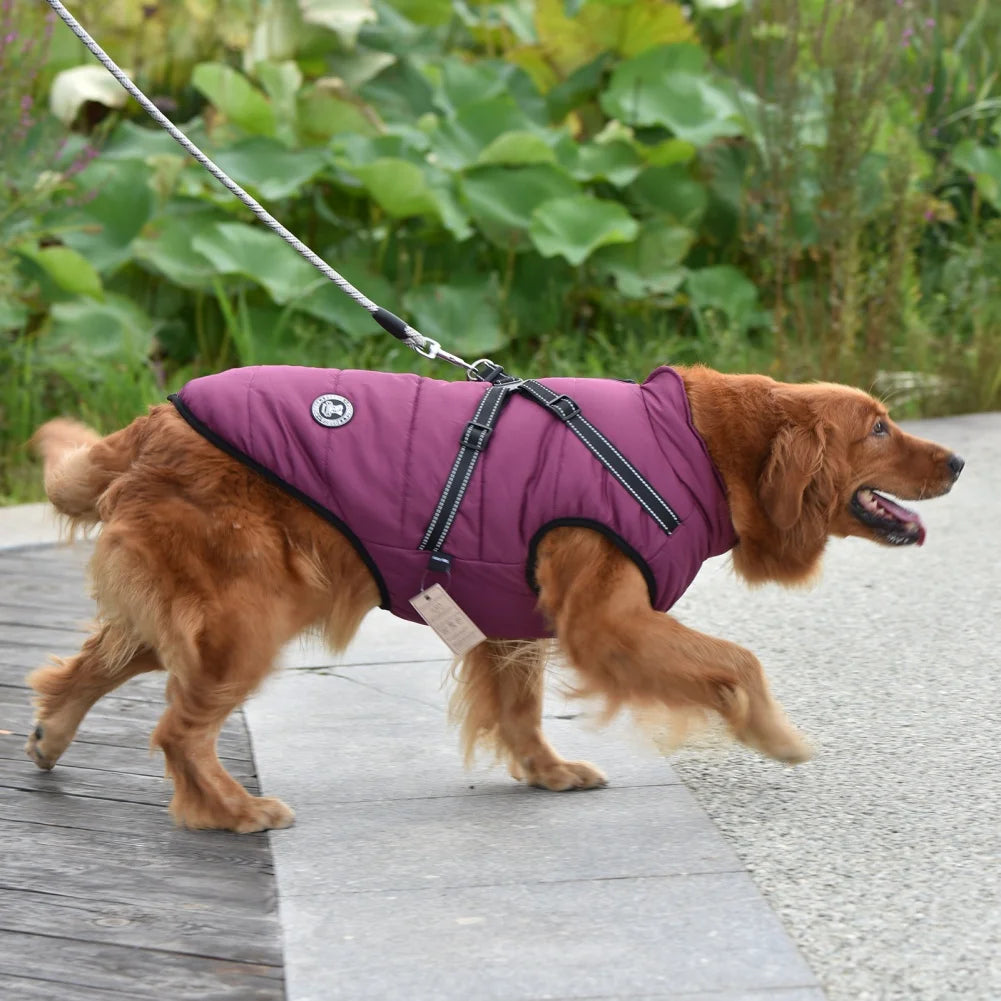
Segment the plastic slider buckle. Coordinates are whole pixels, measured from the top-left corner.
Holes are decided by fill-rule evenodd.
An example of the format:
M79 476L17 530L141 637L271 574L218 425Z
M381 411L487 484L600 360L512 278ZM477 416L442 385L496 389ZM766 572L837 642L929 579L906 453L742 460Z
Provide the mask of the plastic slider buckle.
M478 452L483 451L486 447L493 428L486 425L471 421L465 427L460 440L462 447L471 449Z
M430 571L449 574L451 569L451 556L442 552L432 552L430 555L427 569Z
M580 414L580 407L573 399L565 395L560 395L555 398L546 404L546 407L564 422L568 422Z

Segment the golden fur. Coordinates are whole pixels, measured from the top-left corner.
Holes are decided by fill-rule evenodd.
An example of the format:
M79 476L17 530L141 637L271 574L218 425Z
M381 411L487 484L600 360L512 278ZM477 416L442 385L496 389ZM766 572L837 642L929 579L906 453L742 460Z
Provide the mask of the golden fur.
M178 824L245 832L291 825L294 813L278 799L251 796L225 771L216 754L216 738L225 718L251 694L271 669L280 647L305 629L320 628L333 651L346 648L363 617L380 601L376 585L352 546L330 524L195 433L167 404L104 439L76 422L55 419L39 429L32 441L43 459L46 490L55 507L75 524L102 524L90 565L100 624L76 656L38 669L28 679L36 694L37 724L25 749L40 768L52 768L70 743L86 712L99 698L142 671L166 670L168 703L151 739L163 752L175 792L169 809ZM859 487L880 488L907 500L940 495L950 488L962 464L944 448L906 434L888 420L884 406L861 391L833 385L785 385L760 376L730 376L695 367L681 370L696 424L725 482L739 542L733 552L734 567L748 581L799 584L814 575L829 535L882 538L850 513L851 497ZM538 548L539 605L552 623L560 653L577 673L577 692L603 698L610 714L622 707L691 709L719 714L735 738L771 757L791 763L807 759L810 749L770 694L759 660L736 644L702 634L651 608L643 575L613 544L588 528L560 527L549 532ZM470 652L458 666L452 707L468 757L478 743L494 747L517 779L552 790L600 786L606 779L591 763L562 760L541 732L544 669L551 641L487 641Z

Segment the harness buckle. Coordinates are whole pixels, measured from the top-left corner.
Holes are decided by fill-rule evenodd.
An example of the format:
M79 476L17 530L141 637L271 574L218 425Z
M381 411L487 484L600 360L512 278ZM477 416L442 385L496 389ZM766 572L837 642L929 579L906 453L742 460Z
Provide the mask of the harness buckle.
M462 447L471 449L477 452L482 452L486 447L493 430L493 428L487 425L471 421L464 428L460 441Z
M565 422L568 422L580 414L580 407L573 399L566 395L560 395L545 404L546 408L561 420Z

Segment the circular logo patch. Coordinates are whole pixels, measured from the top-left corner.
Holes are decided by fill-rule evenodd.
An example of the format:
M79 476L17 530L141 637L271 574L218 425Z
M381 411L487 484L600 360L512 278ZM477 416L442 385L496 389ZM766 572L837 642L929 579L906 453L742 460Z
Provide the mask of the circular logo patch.
M340 427L348 423L353 418L354 410L352 403L344 397L336 394L326 394L316 398L312 403L311 410L312 416L320 424L332 428Z

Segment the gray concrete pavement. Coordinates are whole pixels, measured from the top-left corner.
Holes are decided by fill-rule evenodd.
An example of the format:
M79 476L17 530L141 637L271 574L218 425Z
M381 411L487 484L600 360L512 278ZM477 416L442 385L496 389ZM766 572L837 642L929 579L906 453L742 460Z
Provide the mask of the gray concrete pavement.
M288 650L287 667L247 709L262 788L297 807L298 826L271 836L279 881L289 1001L347 998L539 998L832 1001L997 1001L1001 996L1001 843L996 654L1001 596L995 521L1001 489L1001 414L914 423L911 427L960 450L969 463L953 495L921 506L929 537L923 549L891 550L856 541L832 542L824 576L814 591L748 590L734 580L725 559L709 564L676 610L686 624L740 642L757 652L789 713L818 746L814 763L787 769L735 748L684 751L666 763L620 725L597 733L581 719L549 718L547 729L561 753L593 759L610 773L611 787L590 793L549 794L516 786L499 767L462 772L454 733L446 728L441 685L448 658L430 631L381 615L372 616L342 663L309 646ZM16 529L16 516L0 510L0 546ZM547 712L560 717L581 711L554 697Z
M1001 414L913 422L909 429L953 446L968 464L952 495L919 506L929 533L924 548L893 551L854 540L832 543L821 583L806 594L768 588L748 593L723 566L708 568L675 611L685 622L743 643L758 653L790 714L817 745L817 759L798 769L785 769L737 751L710 756L687 752L673 759L677 771L741 858L826 988L830 1001L997 1001L1001 996L1001 708L997 653L1001 627L1001 549L996 532L1001 496Z

